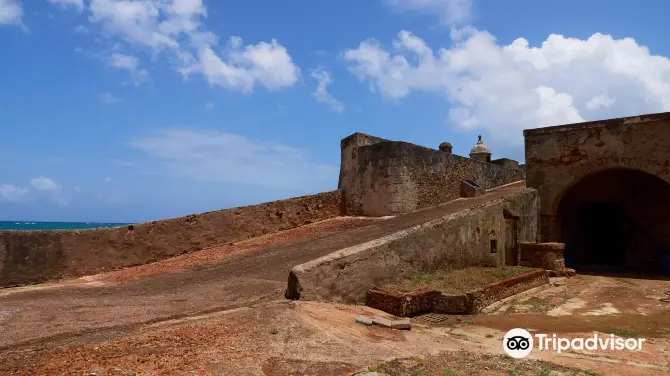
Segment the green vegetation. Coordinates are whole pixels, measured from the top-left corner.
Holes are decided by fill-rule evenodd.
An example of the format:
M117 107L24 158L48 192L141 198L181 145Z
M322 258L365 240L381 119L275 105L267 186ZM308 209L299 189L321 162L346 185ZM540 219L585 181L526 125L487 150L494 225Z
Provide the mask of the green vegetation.
M403 293L427 289L432 289L447 293L456 294L461 294L507 278L513 277L533 271L538 269L516 266L512 267L470 267L458 269L448 268L439 269L430 273L418 273L405 278L400 279L381 287L384 290L394 291Z

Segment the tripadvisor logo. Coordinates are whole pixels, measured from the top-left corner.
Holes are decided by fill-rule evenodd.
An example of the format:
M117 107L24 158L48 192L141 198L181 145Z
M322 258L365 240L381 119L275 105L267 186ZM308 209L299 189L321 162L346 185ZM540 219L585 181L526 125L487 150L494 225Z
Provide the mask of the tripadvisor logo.
M625 338L617 337L613 334L606 336L602 336L595 333L592 337L584 338L568 338L558 337L555 335L539 334L531 335L526 329L515 328L506 333L503 339L503 350L510 356L514 358L523 358L529 355L532 351L535 343L540 351L553 351L560 353L569 350L587 350L591 351L614 350L618 350L641 351L645 338Z
M514 358L523 358L527 356L532 352L533 346L533 336L525 329L516 328L507 332L503 339L503 349L508 355Z

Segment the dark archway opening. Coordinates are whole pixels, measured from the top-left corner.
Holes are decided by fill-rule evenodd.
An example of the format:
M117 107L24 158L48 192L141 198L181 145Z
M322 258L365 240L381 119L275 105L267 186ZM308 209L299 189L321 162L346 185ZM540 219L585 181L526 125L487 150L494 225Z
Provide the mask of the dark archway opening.
M670 185L654 175L631 169L609 169L589 176L581 180L567 192L561 201L558 210L558 218L562 240L566 245L565 255L566 265L582 272L594 271L601 272L616 272L670 275Z

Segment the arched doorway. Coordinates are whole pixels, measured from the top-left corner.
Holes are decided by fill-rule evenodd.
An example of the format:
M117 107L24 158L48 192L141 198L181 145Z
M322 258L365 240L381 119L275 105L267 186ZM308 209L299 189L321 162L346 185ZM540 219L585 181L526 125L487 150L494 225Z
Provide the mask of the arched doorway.
M558 217L562 239L566 246L565 255L567 266L588 271L590 269L619 271L670 274L670 184L655 176L638 170L618 168L604 170L588 176L576 183L561 199L558 210Z

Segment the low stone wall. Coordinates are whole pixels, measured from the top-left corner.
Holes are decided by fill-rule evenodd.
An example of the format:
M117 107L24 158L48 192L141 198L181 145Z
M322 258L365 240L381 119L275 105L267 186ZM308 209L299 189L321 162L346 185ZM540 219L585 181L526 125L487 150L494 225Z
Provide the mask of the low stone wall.
M426 290L402 294L390 291L376 290L368 291L366 304L371 307L401 317L406 317L428 312L451 314L476 314L489 305L506 298L548 283L549 279L547 272L543 270L538 270L499 281L461 295L444 294L434 290Z
M520 264L524 266L542 268L548 270L563 271L565 268L564 252L565 248L565 243L534 243L522 242L519 244L520 254Z
M367 296L366 305L394 315L400 317L407 317L426 312L431 312L436 303L440 297L440 292L432 290L420 291L402 294L390 291L372 289L368 291Z
M49 280L93 274L135 265L143 264L206 248L238 241L340 216L343 204L342 191L332 191L319 194L175 218L114 228L50 231L0 231L0 287L33 283Z
M505 266L505 252L501 249L505 242L505 215L513 215L518 218L516 235L519 241L535 241L537 236L537 193L531 189L525 189L500 199L491 201L486 204L468 209L362 244L341 250L294 267L289 276L286 297L291 299L339 301L353 303L365 302L368 290L392 281L404 273L413 272L429 272L441 265L451 265L455 267L476 266ZM498 249L492 254L491 244L497 244Z
M496 283L488 285L476 290L467 293L466 295L471 304L471 313L477 313L487 306L495 302L530 289L536 287L540 286L549 282L548 275L545 270L537 270L519 276L508 278Z
M462 180L470 180L487 189L523 180L526 175L521 168L508 168L514 166L513 161L502 164L487 163L404 142L391 141L357 133L342 140L342 157L339 188L346 192L346 209L348 215L384 216L406 213L437 205L460 197Z
M468 314L472 312L472 302L466 294L460 295L446 294L442 293L434 306L433 311L437 313L452 314Z

